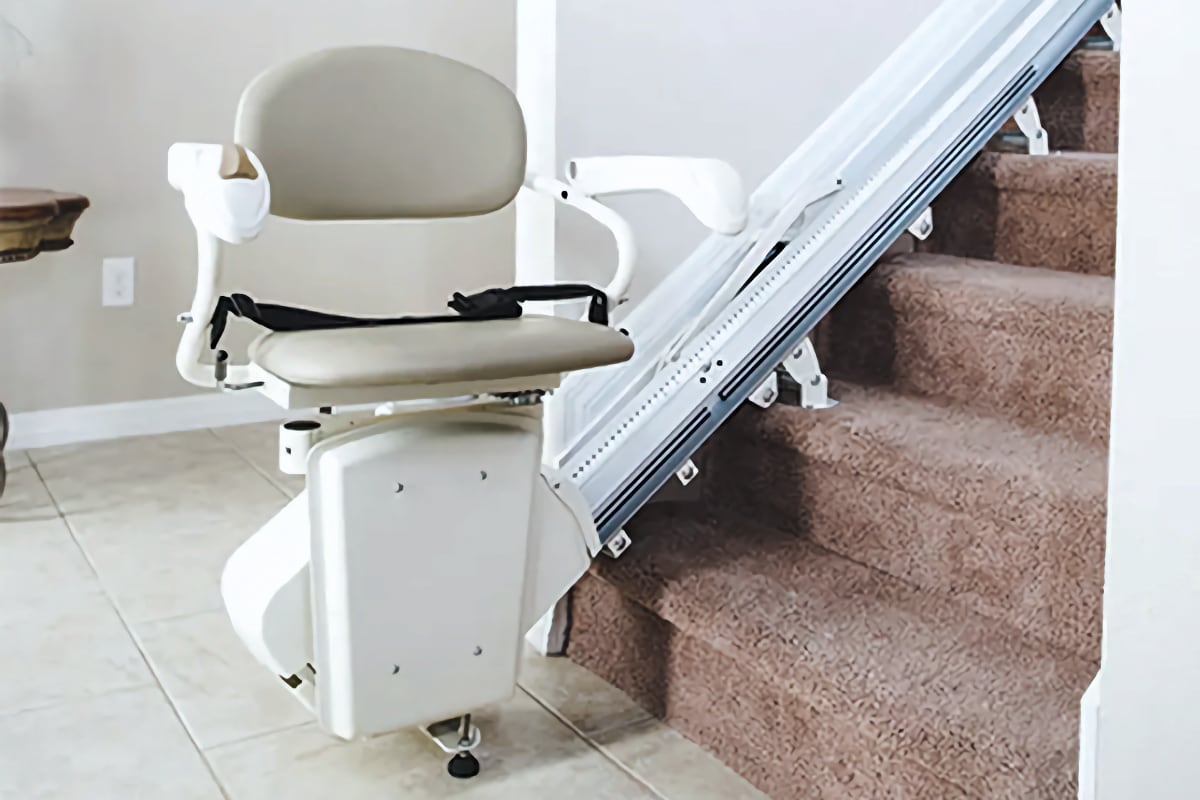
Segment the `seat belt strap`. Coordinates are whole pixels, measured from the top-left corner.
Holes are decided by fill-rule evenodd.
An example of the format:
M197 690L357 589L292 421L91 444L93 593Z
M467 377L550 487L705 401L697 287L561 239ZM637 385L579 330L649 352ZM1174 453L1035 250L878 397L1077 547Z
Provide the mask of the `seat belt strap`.
M552 284L489 289L470 295L455 293L447 305L457 315L411 316L390 318L356 317L329 313L306 308L258 302L243 293L219 297L211 322L210 333L210 348L216 349L225 331L230 315L246 319L272 331L281 332L439 323L451 323L519 318L523 314L523 302L574 300L589 299L588 322L608 326L608 299L604 292L586 284Z

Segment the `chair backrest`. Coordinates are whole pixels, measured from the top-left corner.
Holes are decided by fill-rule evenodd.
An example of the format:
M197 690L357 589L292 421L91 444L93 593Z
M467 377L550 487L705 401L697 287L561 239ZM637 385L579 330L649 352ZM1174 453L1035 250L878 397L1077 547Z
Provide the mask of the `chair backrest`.
M272 185L272 215L315 221L446 218L486 214L508 205L523 184L526 156L526 131L521 109L513 93L498 80L468 65L430 53L387 46L338 48L316 52L272 68L255 79L243 93L237 115L235 142L251 149L261 159Z

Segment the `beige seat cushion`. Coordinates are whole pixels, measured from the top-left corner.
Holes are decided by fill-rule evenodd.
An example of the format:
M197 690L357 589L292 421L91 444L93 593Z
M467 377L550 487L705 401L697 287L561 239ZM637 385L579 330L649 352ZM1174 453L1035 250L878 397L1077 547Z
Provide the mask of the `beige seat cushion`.
M433 323L325 330L269 333L251 345L250 359L264 371L292 385L310 387L369 387L473 383L561 373L627 361L633 355L633 342L620 332L595 324L548 316L526 316L516 319L469 322Z

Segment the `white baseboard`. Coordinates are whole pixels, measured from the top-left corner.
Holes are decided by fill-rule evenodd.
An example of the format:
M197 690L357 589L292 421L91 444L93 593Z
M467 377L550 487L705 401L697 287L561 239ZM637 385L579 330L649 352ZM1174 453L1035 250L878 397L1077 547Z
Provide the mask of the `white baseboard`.
M279 420L296 415L281 408L256 391L233 394L211 394L20 413L10 415L9 450L23 450L83 442Z

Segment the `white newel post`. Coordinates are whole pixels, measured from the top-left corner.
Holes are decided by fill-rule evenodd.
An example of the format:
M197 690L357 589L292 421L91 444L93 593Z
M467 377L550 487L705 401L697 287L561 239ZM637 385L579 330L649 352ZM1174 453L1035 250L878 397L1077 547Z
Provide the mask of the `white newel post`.
M557 34L557 0L516 0L516 92L526 119L528 142L527 174L556 176ZM555 283L555 200L547 195L524 191L517 200L515 277L518 284ZM566 622L566 603L560 603L529 632L527 639L543 655L561 652ZM563 444L564 430L561 403L553 397L545 404L545 431L544 462L553 463Z
M1200 364L1196 355L1200 336L1200 273L1195 234L1200 221L1200 159L1196 158L1197 109L1194 93L1178 89L1192 85L1196 69L1196 31L1200 29L1200 4L1192 0L1157 0L1128 4L1123 31L1113 392L1102 659L1095 730L1094 773L1081 777L1081 788L1093 782L1096 800L1189 800L1200 796L1200 457Z

